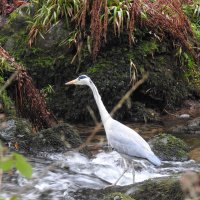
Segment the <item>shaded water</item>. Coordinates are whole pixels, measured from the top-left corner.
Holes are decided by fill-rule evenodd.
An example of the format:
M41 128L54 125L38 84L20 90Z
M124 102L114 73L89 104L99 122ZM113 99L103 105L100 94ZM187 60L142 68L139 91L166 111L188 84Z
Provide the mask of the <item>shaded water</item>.
M6 197L14 195L20 196L23 200L48 199L56 200L59 199L68 199L73 200L73 198L69 195L80 188L89 188L100 189L115 182L123 172L124 168L121 157L117 152L113 151L107 152L101 149L105 149L106 141L103 129L97 133L90 148L93 153L93 157L89 159L88 157L76 152L56 153L52 154L44 153L35 158L29 157L31 163L34 171L32 180L28 180L22 177L16 172L12 175L5 175L1 196ZM200 168L200 164L199 164L192 160L185 162L162 162L161 166L156 168L148 162L143 160L137 160L135 166L136 171L135 178L135 182L140 182L150 178L166 176L176 173L183 172L189 170L194 170L198 171ZM139 132L145 139L164 131L164 127L159 125L127 124L132 128ZM118 183L120 185L127 185L132 183L132 170L130 169ZM193 150L200 147L200 145L197 141L197 137L181 136L189 143ZM85 126L79 125L78 128L84 140L92 130ZM140 127L138 129L134 127Z

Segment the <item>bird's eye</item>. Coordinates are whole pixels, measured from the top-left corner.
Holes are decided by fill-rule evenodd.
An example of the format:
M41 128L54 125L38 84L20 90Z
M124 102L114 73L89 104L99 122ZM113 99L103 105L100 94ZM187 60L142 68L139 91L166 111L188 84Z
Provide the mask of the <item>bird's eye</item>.
M82 75L78 77L78 81L79 80L86 78L86 76L84 75Z

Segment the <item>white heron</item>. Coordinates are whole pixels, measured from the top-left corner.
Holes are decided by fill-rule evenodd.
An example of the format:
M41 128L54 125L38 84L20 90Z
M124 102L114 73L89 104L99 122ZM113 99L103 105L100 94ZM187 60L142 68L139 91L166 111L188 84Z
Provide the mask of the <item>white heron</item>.
M101 97L95 85L89 77L85 75L82 75L77 78L73 80L66 83L64 84L69 85L73 84L78 85L86 85L90 87L93 93L96 103L98 107L101 118L106 134L107 139L110 146L114 149L124 158L125 158L125 161L130 160L134 158L145 159L156 166L160 166L161 162L159 158L154 154L149 145L138 133L120 122L113 119L106 109L101 99ZM128 169L127 165L126 168L121 176L117 180L114 184L115 186L120 179ZM135 176L134 167L133 169L133 182Z

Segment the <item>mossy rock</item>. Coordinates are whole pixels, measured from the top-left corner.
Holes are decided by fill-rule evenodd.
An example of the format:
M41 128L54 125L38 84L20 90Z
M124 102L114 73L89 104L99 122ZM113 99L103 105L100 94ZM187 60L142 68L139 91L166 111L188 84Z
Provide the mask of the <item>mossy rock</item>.
M6 121L3 121L1 126L0 135L1 139L6 142L10 142L15 141L17 142L21 137L22 141L24 137L32 137L30 136L34 134L33 133L32 128L30 122L25 119L21 118L11 118Z
M140 185L137 190L131 194L131 189L128 191L126 192L132 197L133 197L138 200L178 200L182 200L184 196L179 182L177 179L178 178L169 177L167 178L155 180L148 180L140 184Z
M71 192L69 195L75 199L84 200L121 200L123 199L130 200L180 200L185 199L179 182L179 176L175 176L156 178L142 182L133 184L132 185L122 186L116 186L108 187L104 189L91 189L87 188L81 189L75 192Z
M37 154L40 152L50 153L57 152L63 152L77 148L82 144L82 141L77 130L72 126L66 123L59 124L52 128L45 129L37 133L33 133L31 124L27 120L19 118L15 118L4 122L2 122L6 124L0 129L0 138L3 142L9 144L10 149L18 150L22 152L33 154ZM80 151L88 155L90 155L89 151L87 151L87 148L84 148Z
M187 144L184 141L169 134L159 134L149 141L150 146L152 146L153 153L154 152L161 160L165 161L185 161L189 159L188 152L189 152L189 148Z
M35 153L39 152L37 151L50 153L53 152L65 152L66 150L70 150L74 148L79 148L82 143L82 141L79 135L77 130L72 126L66 123L62 123L52 128L45 129L39 132L31 139L31 143L29 147L29 151ZM90 154L85 148L80 151L89 155L91 155Z

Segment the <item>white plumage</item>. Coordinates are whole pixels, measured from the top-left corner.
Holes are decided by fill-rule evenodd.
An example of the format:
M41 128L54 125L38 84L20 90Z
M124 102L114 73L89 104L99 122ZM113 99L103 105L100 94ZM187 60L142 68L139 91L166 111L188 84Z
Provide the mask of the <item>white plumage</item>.
M119 153L123 156L124 156L131 158L135 158L133 157L139 158L146 159L152 163L153 164L157 166L161 165L161 162L158 157L154 154L149 145L139 134L130 128L119 122L113 119L107 111L103 103L96 87L89 77L85 75L82 75L78 77L78 78L66 83L66 85L74 84L79 85L88 85L91 89L93 93L95 100L99 110L102 122L104 126L108 142L112 148L113 148Z

